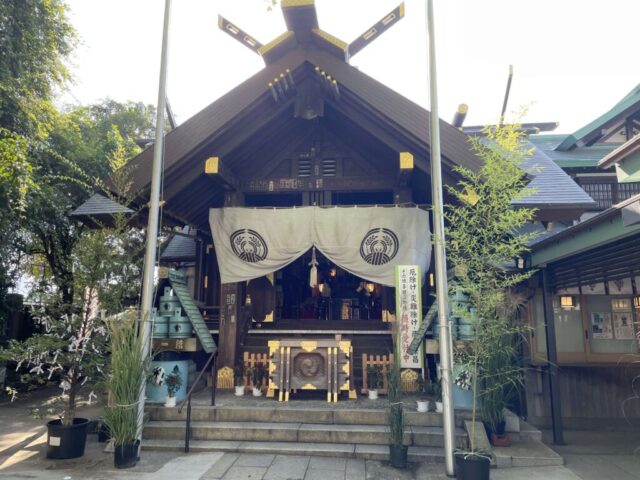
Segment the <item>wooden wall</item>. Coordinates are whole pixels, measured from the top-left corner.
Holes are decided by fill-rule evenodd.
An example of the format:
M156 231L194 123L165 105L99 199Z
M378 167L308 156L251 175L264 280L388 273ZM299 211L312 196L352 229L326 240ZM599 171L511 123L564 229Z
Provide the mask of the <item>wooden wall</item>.
M632 365L561 367L559 380L563 423L565 429L581 429L596 428L611 429L640 427L640 364ZM544 368L531 367L526 376L527 420L535 426L547 428L551 426L549 403L548 370ZM636 377L634 394L633 383Z

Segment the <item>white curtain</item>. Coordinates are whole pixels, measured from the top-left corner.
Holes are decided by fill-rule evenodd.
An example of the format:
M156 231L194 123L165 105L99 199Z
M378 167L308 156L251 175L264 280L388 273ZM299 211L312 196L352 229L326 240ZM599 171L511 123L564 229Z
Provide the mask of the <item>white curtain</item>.
M303 207L299 208L275 209L225 208L210 210L210 221L222 283L238 282L257 278L285 267L314 246L336 265L363 279L388 286L394 286L396 265L420 265L422 273L428 270L430 255L430 237L428 216L427 212L417 208L391 207Z

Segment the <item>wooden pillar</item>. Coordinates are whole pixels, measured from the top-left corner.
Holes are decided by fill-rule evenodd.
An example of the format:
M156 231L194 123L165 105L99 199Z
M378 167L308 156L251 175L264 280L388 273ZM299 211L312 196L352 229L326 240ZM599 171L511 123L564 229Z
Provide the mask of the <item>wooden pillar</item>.
M219 339L219 355L218 364L219 368L226 367L233 368L235 363L239 338L240 314L243 301L244 301L242 283L230 283L226 284L222 284L220 290L220 316ZM235 192L225 194L225 207L236 206L240 206L244 203L242 194Z
M219 333L219 367L234 367L236 358L239 335L240 315L240 306L243 301L241 285L237 283L222 284L221 291L220 324Z
M550 288L548 271L546 266L541 269L545 327L545 334L547 349L547 355L549 378L550 403L552 423L553 439L553 443L557 445L564 445L561 405L559 386L559 373L557 355L556 334L552 298L552 292Z
M203 285L204 281L203 264L203 241L201 237L197 237L195 241L196 250L195 261L194 284L194 288L193 297L197 302L202 301L203 297Z

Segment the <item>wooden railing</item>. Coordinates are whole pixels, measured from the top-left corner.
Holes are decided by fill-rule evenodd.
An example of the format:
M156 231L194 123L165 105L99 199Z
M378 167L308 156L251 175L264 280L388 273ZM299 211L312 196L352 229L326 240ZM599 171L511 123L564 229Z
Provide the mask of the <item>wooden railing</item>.
M390 366L393 362L393 354L385 355L369 355L365 353L362 356L362 372L363 386L361 392L366 393L368 392L367 381L367 368L370 366L380 366L382 369L383 387L377 391L381 394L386 394L388 387L387 373Z

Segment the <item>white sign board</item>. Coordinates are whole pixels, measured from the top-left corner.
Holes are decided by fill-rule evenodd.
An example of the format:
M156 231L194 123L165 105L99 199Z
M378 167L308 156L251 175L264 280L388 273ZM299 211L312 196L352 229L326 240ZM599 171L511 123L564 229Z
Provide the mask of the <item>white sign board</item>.
M422 346L415 355L411 355L407 353L409 347L413 339L413 336L418 329L422 320L421 315L422 310L421 305L421 298L420 269L418 265L398 265L396 268L396 318L399 323L399 336L398 340L400 345L401 359L401 368L422 368Z

